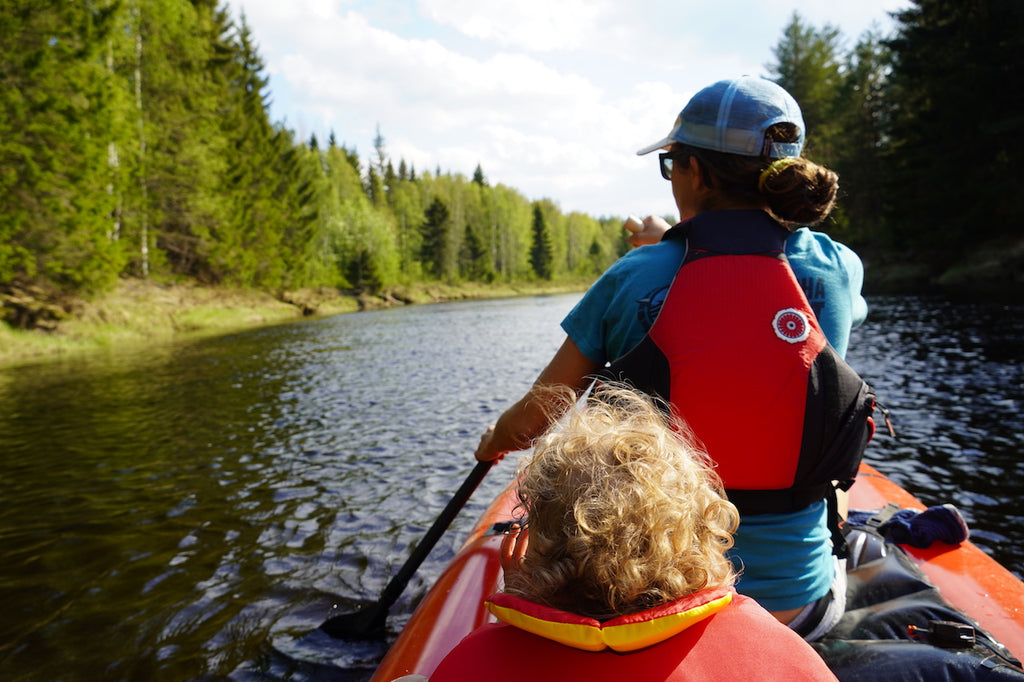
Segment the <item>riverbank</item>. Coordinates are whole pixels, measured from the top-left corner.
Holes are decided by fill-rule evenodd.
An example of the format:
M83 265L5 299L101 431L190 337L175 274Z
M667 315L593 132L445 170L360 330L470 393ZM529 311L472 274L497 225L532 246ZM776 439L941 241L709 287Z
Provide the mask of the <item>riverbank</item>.
M976 300L981 298L1009 302L1024 302L1024 238L1015 236L995 239L977 244L970 250L958 251L951 264L939 265L950 260L948 254L926 253L897 253L861 248L856 249L865 265L864 293L868 295L887 294L906 294L941 295L956 300Z
M125 278L114 289L93 298L62 301L61 305L49 304L46 323L29 330L14 329L0 320L0 367L69 357L94 350L118 348L149 342L228 333L256 327L371 309L448 301L562 293L584 290L589 283L584 281L555 283L543 282L491 285L426 283L390 289L378 295L347 293L328 288L284 292L278 297L262 292L186 284L169 284Z
M254 327L369 309L447 301L552 294L586 290L591 281L535 282L484 285L477 283L448 284L428 283L394 287L378 295L347 293L328 288L283 292L278 297L264 292L200 286L193 283L162 283L125 278L112 290L91 299L62 299L8 285L0 290L0 366L67 357L81 352L190 336L222 334ZM868 275L864 284L864 294L937 294L956 299L1024 300L1024 237L991 241L959 256L956 266L937 270L928 257L894 259L891 254L860 250ZM17 330L3 322L15 318Z

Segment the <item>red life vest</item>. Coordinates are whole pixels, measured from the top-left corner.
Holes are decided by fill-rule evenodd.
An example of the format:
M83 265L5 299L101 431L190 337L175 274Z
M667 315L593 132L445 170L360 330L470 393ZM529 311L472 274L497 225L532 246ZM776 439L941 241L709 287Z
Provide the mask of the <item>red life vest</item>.
M873 434L874 394L858 374L828 345L809 304L785 257L784 244L788 231L762 211L712 211L670 229L664 239L686 238L688 252L674 279L658 316L644 340L605 370L605 376L625 381L668 402L700 439L717 466L729 496L743 514L794 512L829 496L835 480L845 489L852 484L866 444Z
M631 680L686 682L729 680L835 680L821 658L803 640L750 599L726 589L705 591L643 612L601 622L499 593L492 598L491 610L500 618L513 622L487 625L468 635L454 648L430 676L431 682L467 682L471 680L553 682L576 680L596 682Z

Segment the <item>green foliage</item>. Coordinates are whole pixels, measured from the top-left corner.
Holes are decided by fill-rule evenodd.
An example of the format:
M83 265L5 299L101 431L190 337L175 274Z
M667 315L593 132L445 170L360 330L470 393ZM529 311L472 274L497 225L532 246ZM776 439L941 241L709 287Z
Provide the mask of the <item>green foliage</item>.
M886 197L898 247L933 244L955 257L958 248L1015 229L1021 220L1018 196L1024 159L1024 96L1020 86L1024 79L1024 4L1016 0L913 0L911 7L899 13L900 29L889 45L895 53L891 87L899 104L892 127L892 142L886 160L893 179Z
M459 259L460 271L463 277L470 280L487 283L493 282L496 276L487 251L481 239L476 232L470 225L466 225Z
M834 219L826 228L851 245L881 254L913 252L939 270L962 257L964 248L1010 233L1021 215L1016 200L1024 154L1024 91L1014 85L1024 78L1024 5L1016 0L912 0L911 7L896 14L897 34L887 38L872 30L864 34L850 52L841 55L839 34L833 27L809 28L795 15L774 52L778 62L768 66L771 73L801 103L808 129L807 156L839 171L842 191Z
M378 207L385 205L387 199L385 191L385 186L384 181L376 168L371 166L368 170L366 185L366 194L373 204Z
M446 203L439 197L435 197L426 212L422 228L422 242L420 257L428 274L436 278L441 278L447 276L448 247L450 228L450 212Z
M845 59L844 76L837 93L836 123L841 135L833 168L839 173L843 192L838 211L836 235L851 244L887 244L889 233L884 224L885 205L882 198L890 183L883 157L893 114L893 102L887 91L888 80L892 59L891 53L876 32L867 32Z
M472 178L438 172L419 176L405 160L392 161L379 129L369 162L361 163L356 151L339 144L332 131L325 147L314 134L303 144L291 131L270 123L265 69L244 16L235 24L226 6L212 0L114 0L73 7L64 3L15 2L0 9L0 26L14 39L0 44L5 88L0 93L0 188L7 199L0 210L0 282L31 278L68 291L105 287L119 277L182 277L274 291L326 284L372 291L423 278L515 281L536 276L532 202L505 185L490 186L478 164ZM554 203L544 200L543 276L596 274L610 263L616 234L584 215L563 216Z
M540 202L535 202L533 208L533 225L532 229L533 241L531 249L531 263L534 273L542 279L549 279L553 277L554 254L551 233Z
M826 165L832 165L841 141L836 116L837 103L836 93L842 81L839 51L840 31L828 24L820 30L805 25L794 11L790 24L784 29L783 38L773 51L777 63L768 65L769 72L777 83L791 93L800 105L808 135L806 150L808 155Z
M136 165L139 193L134 195L132 219L126 223L132 242L143 245L135 271L145 277L153 264L145 260L154 242L172 273L210 279L209 260L212 236L228 215L228 206L219 184L227 169L227 143L218 114L225 93L223 80L210 75L214 68L215 47L222 29L209 5L157 0L136 0L129 4L129 24L135 48L124 67L130 67L133 86L137 88L135 117L139 130Z
M480 164L477 164L473 176L473 182L479 186L483 187L487 187L487 182Z
M314 134L304 141L269 119L268 77L244 16L236 23L219 0L93 0L87 3L11 0L0 11L0 251L0 285L19 279L70 292L106 288L119 277L182 277L209 283L223 282L275 292L309 286L340 286L373 292L426 278L483 282L596 277L629 248L620 219L563 213L552 199L531 201L512 188L488 181L479 163L470 177L437 171L419 174L403 159L391 159L381 130L364 160L329 133L326 145ZM912 0L894 37L868 32L847 52L837 29L809 27L795 14L783 33L768 71L800 101L808 129L807 156L840 172L841 201L826 229L856 247L924 252L941 249L952 258L964 244L1015 230L1024 127L1021 81L1024 3L1014 0Z
M630 248L626 242L620 252L618 245L621 237L626 234L621 219L609 219L602 223L584 214L574 212L567 216L565 229L566 239L566 269L570 274L580 277L596 277L609 267L616 259Z
M75 3L17 1L4 4L0 19L4 40L0 44L0 196L4 196L0 218L0 283L18 279L39 278L65 288L99 288L114 280L123 262L115 237L114 197L108 189L112 174L108 146L121 135L116 87L103 55L113 33L116 4L95 2L84 8Z

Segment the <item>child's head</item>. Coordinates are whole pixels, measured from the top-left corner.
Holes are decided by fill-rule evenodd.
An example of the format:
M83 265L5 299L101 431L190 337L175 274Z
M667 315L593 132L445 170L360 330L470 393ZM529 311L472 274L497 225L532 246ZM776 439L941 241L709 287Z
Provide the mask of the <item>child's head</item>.
M529 518L529 546L520 571L507 576L507 591L550 606L601 619L646 609L709 587L730 584L734 576L726 554L739 518L734 506L724 498L720 481L705 456L681 425L670 426L665 414L646 397L622 386L603 385L582 408L570 409L566 417L535 444L533 456L524 463L518 492Z

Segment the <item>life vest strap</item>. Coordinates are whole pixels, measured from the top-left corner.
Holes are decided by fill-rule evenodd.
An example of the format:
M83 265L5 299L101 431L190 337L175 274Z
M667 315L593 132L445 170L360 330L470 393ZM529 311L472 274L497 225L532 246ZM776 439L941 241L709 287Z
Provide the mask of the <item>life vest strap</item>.
M808 487L766 490L726 489L727 498L737 507L741 515L751 515L773 513L792 513L805 508L809 505L827 498L832 485L823 483L818 485Z

